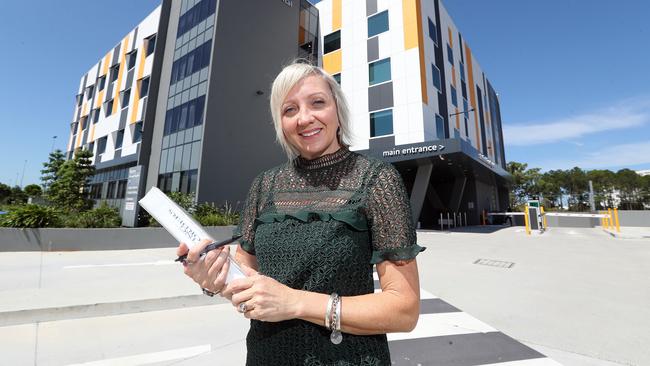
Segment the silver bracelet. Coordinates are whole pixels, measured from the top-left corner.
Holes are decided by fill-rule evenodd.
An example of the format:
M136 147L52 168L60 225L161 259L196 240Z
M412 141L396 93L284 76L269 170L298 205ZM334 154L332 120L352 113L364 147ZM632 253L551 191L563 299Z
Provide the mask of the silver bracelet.
M340 332L341 312L341 299L339 295L335 293L332 294L333 302L332 306L334 309L333 313L333 317L331 321L331 325L330 329L332 332L330 338L331 342L336 345L342 343L342 333Z
M330 328L331 321L330 321L332 314L332 309L333 299L335 294L331 294L329 298L326 310L325 319L325 326L327 329L331 329Z

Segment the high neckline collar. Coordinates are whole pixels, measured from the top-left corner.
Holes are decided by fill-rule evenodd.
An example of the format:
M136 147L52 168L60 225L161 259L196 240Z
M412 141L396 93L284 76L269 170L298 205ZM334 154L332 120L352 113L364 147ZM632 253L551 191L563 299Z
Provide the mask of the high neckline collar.
M309 160L299 156L296 158L295 163L297 167L308 170L317 169L334 165L345 160L351 153L347 148L343 147L333 153L327 154L317 158Z

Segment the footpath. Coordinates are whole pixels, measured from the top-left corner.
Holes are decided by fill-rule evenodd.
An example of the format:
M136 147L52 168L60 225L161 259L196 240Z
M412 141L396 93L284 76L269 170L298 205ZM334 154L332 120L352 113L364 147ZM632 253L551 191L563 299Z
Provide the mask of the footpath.
M221 299L207 297L183 275L178 263L173 262L174 248L136 250L60 252L0 252L0 348L4 364L15 365L237 365L245 362L245 337L249 323ZM519 330L504 321L505 332L463 311L464 297L451 290L476 275L468 271L466 277L455 273L443 282L437 270L444 269L439 261L451 247L437 245L443 242L469 242L471 247L479 240L485 240L484 252L490 246L495 234L420 232L419 242L429 247L418 259L421 273L421 315L416 329L409 333L388 334L388 338L394 365L468 365L531 366L561 364L544 354L557 354L557 348L538 345L533 337L526 337L525 341L518 340ZM502 276L505 270L485 261L486 267L471 263L470 269L487 270ZM580 365L619 365L586 357ZM462 255L469 249L458 244L456 253L445 262L451 265L454 255ZM515 228L509 228L509 236L525 237ZM485 320L480 314L481 304L476 304L476 314ZM435 288L442 292L443 298L435 295ZM477 256L481 252L473 249L471 256ZM525 296L526 288L518 290ZM375 286L379 292L379 283L375 280Z

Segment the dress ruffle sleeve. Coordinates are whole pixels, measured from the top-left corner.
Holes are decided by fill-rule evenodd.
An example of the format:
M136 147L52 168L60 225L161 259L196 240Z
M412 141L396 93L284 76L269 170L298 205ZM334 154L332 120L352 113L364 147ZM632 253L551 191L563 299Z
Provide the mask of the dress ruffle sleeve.
M425 248L417 245L416 233L411 214L410 202L401 177L395 168L389 164L382 163L373 179L369 192L367 212L372 244L372 254L371 263L376 264L386 260L395 261L414 259Z

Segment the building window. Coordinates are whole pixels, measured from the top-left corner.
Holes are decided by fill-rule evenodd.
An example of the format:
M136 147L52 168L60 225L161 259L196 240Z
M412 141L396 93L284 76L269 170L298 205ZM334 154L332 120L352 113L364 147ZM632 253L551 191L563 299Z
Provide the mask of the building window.
M100 114L100 110L98 107L97 109L93 109L92 114L92 123L95 124L98 122Z
M129 70L135 67L137 56L137 50L134 50L126 55L127 69L128 70Z
M165 174L160 174L158 178L158 188L164 192L167 193L171 192L172 181L173 173L167 173Z
M173 84L208 66L210 61L211 41L208 41L203 44L174 62L172 66L172 75L170 84Z
M117 190L116 197L117 199L121 199L125 198L127 184L128 180L121 180L117 182Z
M77 94L76 97L76 102L77 106L81 106L83 102L83 93L79 94Z
M105 136L100 138L97 141L97 151L96 155L98 156L104 153L106 148L107 141L107 137Z
M152 35L146 39L146 56L147 56L151 55L154 51L155 49L156 39L156 35Z
M90 192L89 197L92 199L101 199L102 187L103 184L101 183L97 183L99 184L92 184L90 187Z
M386 58L369 64L369 84L372 85L391 80L391 71L390 58Z
M187 128L191 128L202 124L205 101L205 96L201 96L201 97L191 100L172 109L167 111L165 119L164 136L168 135Z
M451 91L451 97L452 105L455 105L453 106L458 107L457 92L456 88L452 85L451 87L450 85Z
M76 135L78 131L79 123L80 122L73 122L71 127L72 127L73 132L71 133L74 135Z
M451 65L454 65L454 61L453 50L449 44L447 46L448 60Z
M88 151L92 153L94 153L94 147L95 143L94 142L90 142L88 146Z
M438 43L437 36L437 31L436 26L429 17L428 20L429 35L433 42L436 44Z
M86 129L87 125L88 116L84 116L86 117L81 117L80 121L81 129L82 131Z
M140 98L143 98L147 96L148 94L149 85L150 77L147 77L140 80Z
M111 115L112 113L113 106L114 100L112 99L105 103L105 116L107 117Z
M124 133L124 129L122 129L118 131L117 132L115 140L115 149L117 150L122 148L123 142Z
M388 11L387 10L372 16L368 18L368 38L370 38L381 33L388 31L389 29Z
M183 14L180 16L178 25L177 38L178 38L208 17L212 14L214 14L216 9L216 0L204 0L200 1L196 1L194 6L193 6Z
M97 79L97 87L99 91L104 90L105 86L106 76L104 75Z
M431 66L432 73L432 77L433 85L436 87L439 92L441 92L441 79L440 70L433 63Z
M133 133L132 136L133 136L132 141L134 143L140 142L142 139L142 131L143 123L141 120L134 125Z
M463 63L459 63L460 77L463 82L465 79L465 74L464 65Z
M126 108L129 104L130 98L131 89L128 89L122 92L121 104L122 108Z
M435 122L436 132L438 139L442 139L445 138L444 125L444 120L439 114L435 114Z
M393 122L392 109L382 111L370 113L370 137L375 137L393 134Z
M90 85L92 86L88 86L85 91L87 101L88 100L90 100L93 96L94 89L94 85Z
M340 30L337 31L329 34L324 37L324 53L326 54L336 50L340 49L340 45L341 37Z
M107 189L107 194L106 198L109 199L114 199L116 194L116 181L110 181L112 182L108 182Z
M339 73L332 75L332 76L340 86L341 84L341 73Z
M110 78L109 80L111 83L117 80L119 75L119 64L111 67L110 72Z

